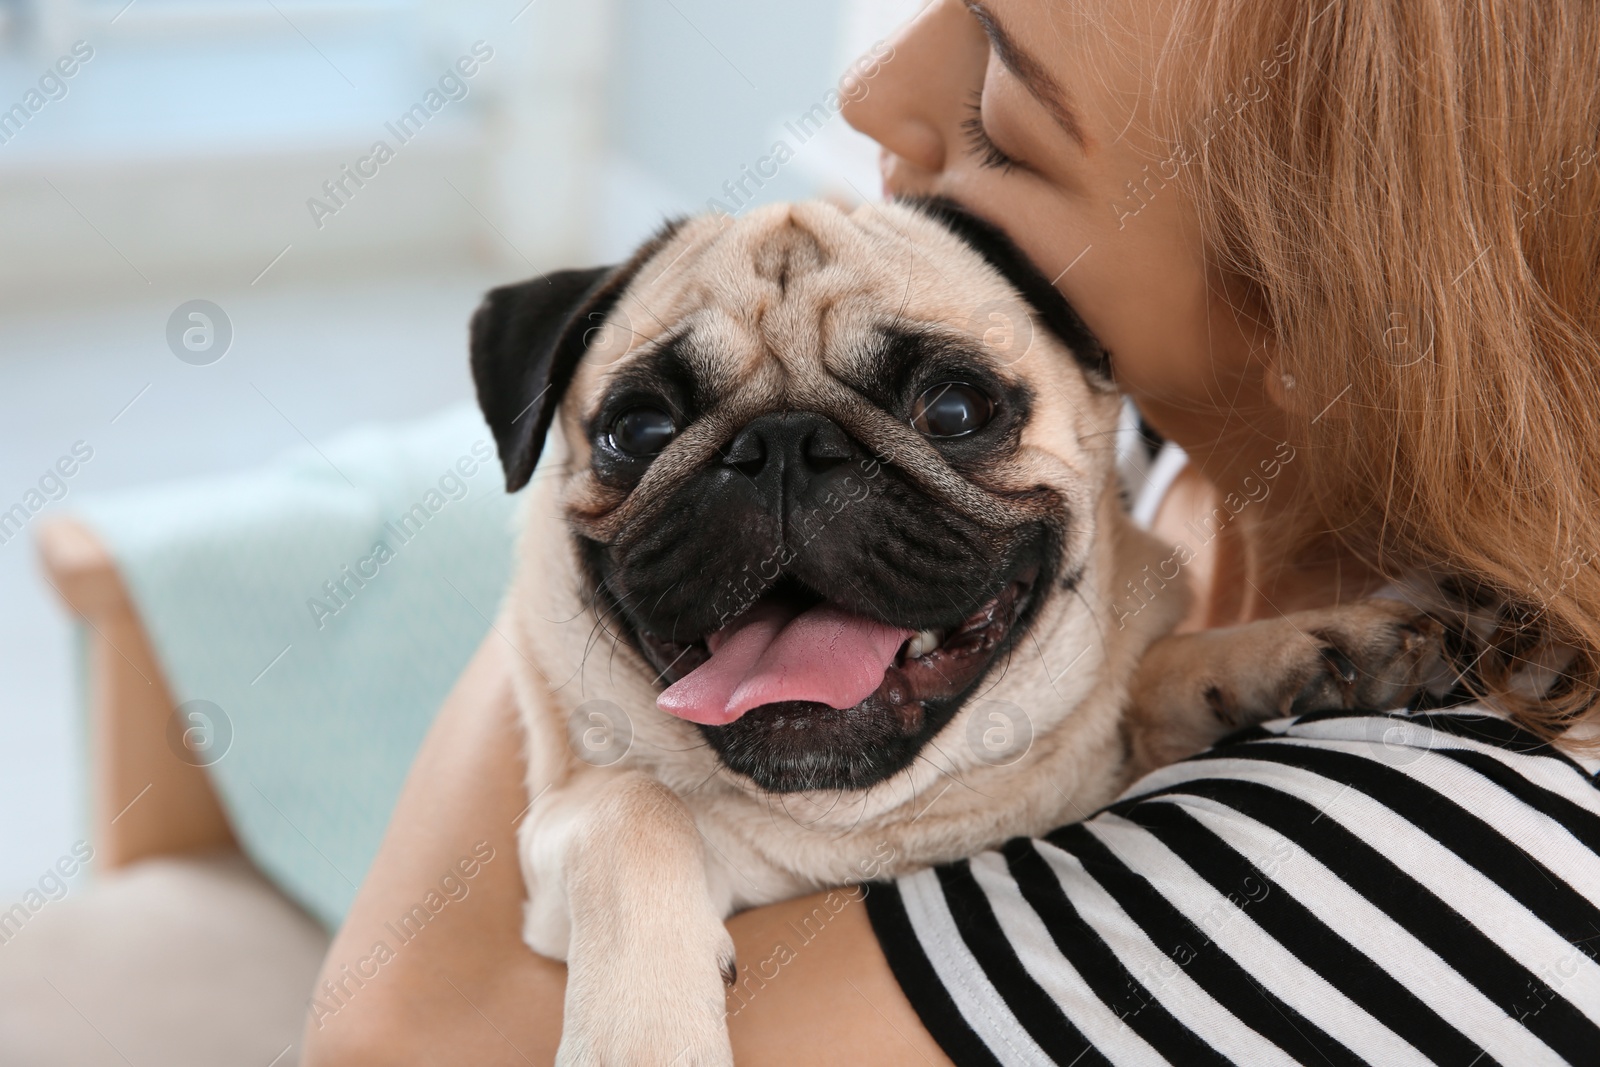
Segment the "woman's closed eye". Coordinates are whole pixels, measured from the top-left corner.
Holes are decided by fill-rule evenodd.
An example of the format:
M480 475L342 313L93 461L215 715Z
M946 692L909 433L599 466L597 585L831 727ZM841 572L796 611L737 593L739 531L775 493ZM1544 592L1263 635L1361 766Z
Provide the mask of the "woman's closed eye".
M1022 165L995 143L988 133L984 123L982 111L982 90L973 93L967 104L969 115L962 123L969 150L980 166L1008 173Z

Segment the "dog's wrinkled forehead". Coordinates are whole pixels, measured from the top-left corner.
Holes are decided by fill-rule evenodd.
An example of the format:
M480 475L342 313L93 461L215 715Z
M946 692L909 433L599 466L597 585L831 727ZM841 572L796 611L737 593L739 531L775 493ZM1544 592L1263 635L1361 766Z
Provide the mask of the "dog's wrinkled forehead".
M528 483L558 409L581 467L596 420L620 390L673 393L682 410L665 412L685 441L727 431L769 410L821 411L853 433L871 419L863 404L890 410L907 402L893 395L898 370L906 380L946 363L957 382L974 370L998 391L1026 384L1049 398L1112 394L1107 355L1067 301L1002 232L946 200L863 205L849 214L823 202L772 205L737 219L712 215L670 224L623 265L556 272L490 291L471 321L471 363L480 405L497 444L511 492ZM1070 424L1084 405L1074 402L1047 417Z
M918 336L928 344L956 347L1003 376L1014 375L1032 352L1052 347L1063 372L1104 377L1104 354L1065 302L997 231L947 205L864 206L848 214L822 201L774 205L740 217L702 216L682 225L643 263L598 330L573 385L575 415L591 411L601 396L630 366L657 364L662 372L690 377L705 408L740 397L752 405L815 402L832 381L852 386L893 373L884 360L897 352L914 359L916 346L884 344L885 338ZM1028 374L1044 373L1043 360L1031 360Z

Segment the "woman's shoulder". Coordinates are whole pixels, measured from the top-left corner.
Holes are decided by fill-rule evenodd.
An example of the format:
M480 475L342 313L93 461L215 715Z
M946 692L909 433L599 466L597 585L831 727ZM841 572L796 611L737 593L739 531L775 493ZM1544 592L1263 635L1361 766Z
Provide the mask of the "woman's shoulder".
M1555 745L1517 725L1509 717L1472 702L1449 706L1424 707L1386 712L1330 711L1272 721L1237 731L1195 757L1156 771L1133 784L1108 811L1183 789L1179 783L1234 777L1254 778L1264 764L1294 770L1303 783L1295 795L1314 800L1317 783L1306 775L1332 783L1339 794L1355 789L1409 809L1413 802L1433 801L1418 789L1425 784L1444 787L1450 795L1494 789L1509 790L1531 803L1538 795L1527 791L1534 786L1566 796L1585 810L1600 810L1600 786L1595 779L1600 760L1579 748Z
M1468 706L1388 713L1338 712L1281 720L1235 734L1205 753L1144 777L1106 809L1081 823L938 870L912 875L868 898L886 953L940 1039L987 1051L970 1062L1048 1062L1072 1051L1177 1062L1234 1061L1469 1062L1476 1057L1521 1064L1583 1058L1600 1038L1600 968L1594 949L1600 918L1600 796L1591 769L1499 715ZM996 1043L1023 1048L1017 1057L998 1054Z

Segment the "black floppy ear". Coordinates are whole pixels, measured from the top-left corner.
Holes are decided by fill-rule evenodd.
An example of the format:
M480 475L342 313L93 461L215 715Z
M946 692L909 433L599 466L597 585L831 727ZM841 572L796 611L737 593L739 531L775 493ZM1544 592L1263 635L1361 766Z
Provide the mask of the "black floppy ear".
M566 270L491 290L473 316L470 329L470 361L480 407L495 438L505 474L508 493L517 491L530 480L555 412L583 354L589 329L600 324L620 294L621 286L607 284L616 269L603 267L584 270Z
M497 443L509 493L524 487L532 476L557 409L595 330L601 326L642 267L675 236L684 219L668 221L624 263L618 266L559 271L524 282L492 289L470 320L470 359L479 405Z

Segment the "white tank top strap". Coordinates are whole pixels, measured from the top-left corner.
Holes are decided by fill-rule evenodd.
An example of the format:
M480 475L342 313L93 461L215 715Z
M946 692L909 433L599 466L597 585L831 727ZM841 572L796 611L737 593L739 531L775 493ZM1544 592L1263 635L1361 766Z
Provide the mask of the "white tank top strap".
M1177 475L1187 463L1187 456L1180 447L1169 441L1153 452L1147 439L1140 432L1140 414L1131 399L1124 398L1116 438L1117 463L1125 499L1136 524L1143 528L1149 528L1160 504Z
M1164 443L1144 475L1144 485L1135 496L1131 512L1132 519L1140 528L1149 529L1163 500L1177 477L1188 464L1187 456L1183 449L1174 442L1169 441Z

